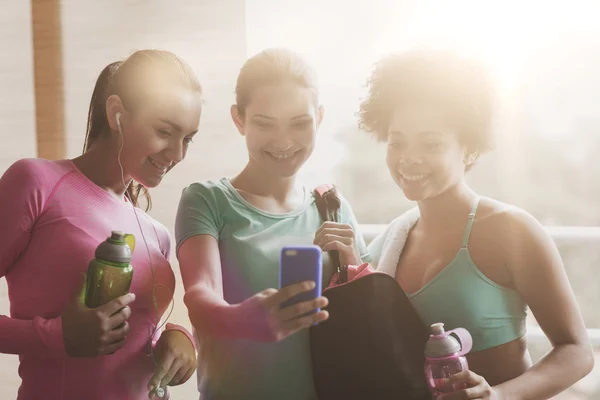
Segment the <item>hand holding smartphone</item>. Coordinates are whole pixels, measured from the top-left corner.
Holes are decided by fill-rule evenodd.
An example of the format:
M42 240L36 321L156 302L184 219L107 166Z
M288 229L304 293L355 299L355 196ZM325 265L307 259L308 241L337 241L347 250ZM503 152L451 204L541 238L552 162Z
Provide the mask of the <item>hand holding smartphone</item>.
M253 340L264 342L279 341L303 329L308 328L328 319L329 313L320 309L328 304L327 298L321 296L322 286L322 266L321 249L316 246L294 246L281 249L279 286L278 290L271 288L262 291L240 303L235 309L235 316L240 322L240 331L244 331L244 337Z

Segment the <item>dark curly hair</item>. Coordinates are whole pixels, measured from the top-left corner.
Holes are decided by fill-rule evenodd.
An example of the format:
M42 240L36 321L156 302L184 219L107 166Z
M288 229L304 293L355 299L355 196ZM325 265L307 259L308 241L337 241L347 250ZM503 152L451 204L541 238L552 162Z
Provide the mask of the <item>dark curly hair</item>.
M457 130L465 146L471 151L481 153L491 149L493 144L492 132L493 92L491 81L485 68L475 60L463 58L454 53L440 50L420 49L388 56L377 62L367 84L369 96L361 102L359 114L359 128L374 135L378 141L387 141L389 123L393 112L404 105L417 102L434 105L446 115Z

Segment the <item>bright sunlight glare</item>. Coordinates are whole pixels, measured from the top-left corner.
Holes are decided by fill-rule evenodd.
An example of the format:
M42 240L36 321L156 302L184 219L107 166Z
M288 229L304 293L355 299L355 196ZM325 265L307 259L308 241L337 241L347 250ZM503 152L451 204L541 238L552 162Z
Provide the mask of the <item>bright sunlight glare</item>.
M597 37L600 33L600 26L597 22L600 15L600 0L577 1L510 0L504 1L478 0L373 0L353 3L345 0L281 0L277 1L247 0L246 5L247 48L249 56L269 47L287 47L305 55L318 69L321 85L321 98L326 110L316 151L307 166L308 175L315 174L321 176L339 162L342 149L334 137L341 129L350 131L357 125L355 116L359 101L365 94L365 83L374 62L387 53L423 46L455 50L467 56L477 58L486 64L495 80L504 113L512 115L510 108L514 105L515 87L527 80L525 71L540 49L567 34L577 33L586 37ZM505 117L502 131L511 132L510 117ZM503 139L512 142L514 138L507 134Z

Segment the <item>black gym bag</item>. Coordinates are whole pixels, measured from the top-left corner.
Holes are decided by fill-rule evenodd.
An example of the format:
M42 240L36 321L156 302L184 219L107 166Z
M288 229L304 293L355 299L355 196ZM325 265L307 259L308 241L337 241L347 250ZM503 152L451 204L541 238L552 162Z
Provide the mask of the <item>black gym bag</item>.
M318 400L346 400L351 399L380 400L427 400L431 399L424 372L424 347L430 333L417 314L406 295L393 277L374 271L368 263L358 266L340 266L338 254L334 252L330 258L332 262L337 262L337 271L323 294L329 301L327 308L329 319L309 329L313 374ZM339 199L333 185L322 185L314 191L320 214L324 221L338 222Z

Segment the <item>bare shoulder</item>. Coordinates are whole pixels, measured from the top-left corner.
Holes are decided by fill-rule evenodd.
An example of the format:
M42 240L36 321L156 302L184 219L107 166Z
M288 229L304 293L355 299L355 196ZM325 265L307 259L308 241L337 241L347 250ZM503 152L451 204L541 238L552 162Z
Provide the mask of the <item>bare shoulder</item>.
M520 237L524 235L526 236L537 235L541 232L545 232L545 230L539 221L528 212L518 207L490 198L482 198L477 212L476 221L482 228L489 229L493 229L497 235L514 239L515 235Z
M482 235L489 238L494 237L494 241L503 252L508 265L519 265L530 262L535 258L553 257L556 252L556 247L548 232L536 218L521 208L492 199L482 198L476 218L476 223Z

